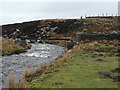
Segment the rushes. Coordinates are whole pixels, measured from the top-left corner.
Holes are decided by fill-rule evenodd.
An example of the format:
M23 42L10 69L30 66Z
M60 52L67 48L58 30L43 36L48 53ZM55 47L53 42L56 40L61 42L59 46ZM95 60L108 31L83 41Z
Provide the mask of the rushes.
M38 73L42 74L46 69L46 65L45 64L41 64L37 67L36 72L37 73Z
M18 88L25 88L27 84L26 80L24 79L19 80L19 82L15 83L14 78L14 74L11 72L10 72L7 79L8 81L7 86L8 90L16 90Z
M27 84L27 81L25 79L21 79L16 85L16 88L25 88Z
M25 51L26 51L26 49L19 45L12 39L4 38L0 37L0 41L3 43L0 43L0 46L2 46L0 49L2 52L1 54L4 55L10 55L15 53L19 53ZM1 38L2 38L2 39L1 40Z
M23 75L22 73L23 79L30 77L34 72L33 68L25 68L23 71Z
M14 78L14 74L11 72L9 72L8 79L7 77L8 83L7 85L9 85L6 87L10 88L14 88L15 87ZM10 89L9 88L9 90L10 90Z
M37 75L38 73L39 75L42 74L46 69L46 65L44 64L40 64L38 67L34 68L26 68L23 70L23 74L22 75L23 79L27 80L28 79L31 77L33 77Z

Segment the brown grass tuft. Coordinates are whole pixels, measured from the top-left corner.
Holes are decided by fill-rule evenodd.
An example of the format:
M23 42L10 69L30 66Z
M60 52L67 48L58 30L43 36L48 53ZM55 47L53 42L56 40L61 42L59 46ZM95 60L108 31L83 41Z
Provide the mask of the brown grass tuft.
M42 65L41 63L36 69L36 73L42 74L46 69L47 68L45 64Z
M31 75L35 74L35 72L34 68L25 68L23 71L22 75L23 79L29 78Z
M16 88L25 88L27 84L27 81L25 79L21 79L16 85Z
M42 64L40 65L41 69L40 68L41 72L44 72L46 69L46 64Z
M10 55L14 53L18 53L26 51L25 50L22 46L18 45L13 39L5 38L0 37L0 41L3 43L0 43L0 47L3 47L1 48L0 49L2 52L1 54L4 55Z
M24 89L26 87L27 83L25 79L21 79L19 82L15 83L14 79L14 75L11 71L8 76L8 80L7 87L8 89L6 90L17 90L15 89L20 88L20 90Z
M14 75L12 72L9 72L7 80L8 81L7 86L9 88L11 88L8 90L11 90L13 88L15 88Z

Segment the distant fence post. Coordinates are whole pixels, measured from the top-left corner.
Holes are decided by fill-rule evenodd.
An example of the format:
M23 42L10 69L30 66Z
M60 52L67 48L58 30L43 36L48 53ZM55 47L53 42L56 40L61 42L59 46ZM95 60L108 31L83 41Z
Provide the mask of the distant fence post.
M81 21L83 19L82 15L81 17Z

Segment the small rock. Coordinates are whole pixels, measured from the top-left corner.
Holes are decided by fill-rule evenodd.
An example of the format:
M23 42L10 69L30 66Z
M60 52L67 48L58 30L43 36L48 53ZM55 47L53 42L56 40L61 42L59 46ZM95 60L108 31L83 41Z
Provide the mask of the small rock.
M120 68L115 68L114 70L110 70L114 73L116 72L120 73Z
M61 82L56 82L52 85L63 85L63 83Z
M94 60L100 62L106 62L102 59L96 59L98 60Z
M120 82L120 76L116 76L112 77L113 80L117 82Z
M99 54L98 56L103 56L103 54Z
M109 53L108 56L112 57L114 55L111 53Z
M17 61L12 61L13 64L17 64Z
M96 58L96 56L94 55L90 56L93 58Z
M114 56L118 56L119 58L120 54L120 53L119 53Z
M111 73L109 72L99 72L98 74L102 75L104 79L105 78L112 78Z

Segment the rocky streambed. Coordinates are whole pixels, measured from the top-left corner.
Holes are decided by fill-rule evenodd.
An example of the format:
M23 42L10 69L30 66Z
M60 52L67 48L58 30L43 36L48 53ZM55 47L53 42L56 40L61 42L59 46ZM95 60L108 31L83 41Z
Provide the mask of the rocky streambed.
M10 56L5 56L0 59L1 65L0 65L2 69L0 72L0 77L1 75L0 79L2 83L1 82L2 88L5 88L7 85L7 80L8 72L10 71L14 73L14 78L16 82L20 80L22 72L23 72L23 68L24 69L27 67L36 67L41 64L45 64L44 63L48 64L52 61L56 59L64 50L64 48L60 46L47 44L32 44L31 50L30 48L27 52L19 54L15 54Z

